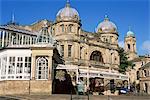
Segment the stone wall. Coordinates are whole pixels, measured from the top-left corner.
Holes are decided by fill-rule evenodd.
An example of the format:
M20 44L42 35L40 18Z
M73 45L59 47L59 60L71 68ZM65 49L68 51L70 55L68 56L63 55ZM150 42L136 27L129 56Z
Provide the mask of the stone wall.
M23 80L12 80L10 81L1 81L0 84L0 95L6 95L21 94L41 94L39 95L43 94L50 95L52 91L51 88L52 90L51 85L51 81L49 80L30 80L32 81L25 80L27 81Z

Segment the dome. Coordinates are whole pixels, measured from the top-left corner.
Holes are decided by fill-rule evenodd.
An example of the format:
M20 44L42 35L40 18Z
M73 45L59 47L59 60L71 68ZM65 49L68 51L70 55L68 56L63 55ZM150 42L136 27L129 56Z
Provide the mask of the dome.
M107 16L106 14L105 17L104 21L99 24L97 28L97 32L102 32L107 33L112 32L116 33L117 31L117 26L112 22L111 22Z
M71 20L75 21L79 21L79 14L76 9L75 9L71 7L70 6L69 2L67 2L66 6L58 11L58 12L56 16L56 21L73 21Z
M133 36L134 38L135 34L131 31L128 31L127 34L127 38L129 36Z

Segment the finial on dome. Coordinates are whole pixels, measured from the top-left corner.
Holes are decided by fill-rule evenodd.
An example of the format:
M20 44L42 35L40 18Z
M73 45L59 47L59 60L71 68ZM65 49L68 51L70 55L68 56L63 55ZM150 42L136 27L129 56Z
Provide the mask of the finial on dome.
M109 20L108 15L106 13L105 16L104 20Z
M130 32L131 30L131 26L128 26L129 30Z
M12 16L11 21L13 23L15 23L15 16L13 12L12 14L11 18Z
M70 7L70 0L66 0L66 7Z

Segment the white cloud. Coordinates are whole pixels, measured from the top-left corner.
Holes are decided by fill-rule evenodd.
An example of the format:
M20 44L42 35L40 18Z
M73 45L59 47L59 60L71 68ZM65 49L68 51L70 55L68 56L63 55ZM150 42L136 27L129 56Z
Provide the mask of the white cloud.
M144 41L142 45L142 49L148 53L150 54L150 40L146 40L148 41Z
M125 48L124 47L124 41L119 41L118 45L119 43L119 47Z

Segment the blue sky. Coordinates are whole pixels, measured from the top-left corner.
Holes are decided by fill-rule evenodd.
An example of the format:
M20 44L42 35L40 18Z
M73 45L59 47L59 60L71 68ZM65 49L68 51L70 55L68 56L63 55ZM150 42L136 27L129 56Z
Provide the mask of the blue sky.
M137 48L138 54L142 55L148 53L150 53L150 9L149 4L150 6L150 1L148 0L70 0L71 6L72 7L76 8L79 13L81 19L82 27L83 29L87 31L94 32L95 29L99 23L103 21L105 13L106 14L107 14L112 22L114 22L118 28L119 36L119 43L122 44L127 31L128 31L128 26L131 26L131 30L135 33L137 41ZM65 6L66 0L0 0L0 24L5 24L9 21L11 20L11 16L14 11L15 15L15 19L19 24L26 25L31 24L36 21L43 19L46 19L54 21L56 17L56 15L59 10L60 9Z

